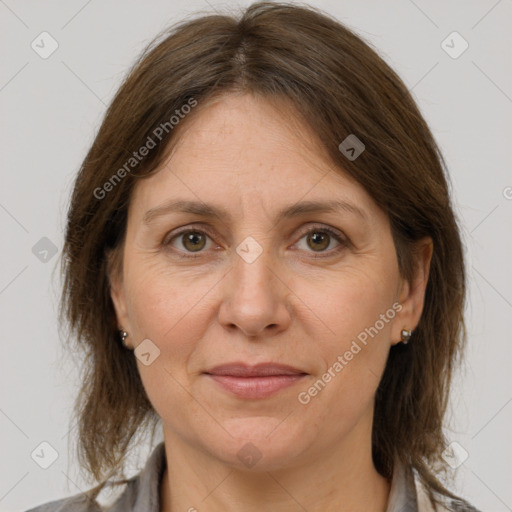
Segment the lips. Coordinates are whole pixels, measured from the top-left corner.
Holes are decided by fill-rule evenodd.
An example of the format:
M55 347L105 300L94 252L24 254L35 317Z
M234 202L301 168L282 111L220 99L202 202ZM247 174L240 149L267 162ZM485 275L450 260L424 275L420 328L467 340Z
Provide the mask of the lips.
M301 370L284 364L268 363L262 363L255 365L248 365L244 363L230 363L223 365L217 366L205 372L206 374L217 375L239 377L262 377L284 375L291 375L306 374Z
M217 366L203 373L224 391L241 398L248 399L261 399L271 396L284 389L294 384L305 377L308 374L297 368L286 365L274 363L261 363L257 365L249 365L238 362Z

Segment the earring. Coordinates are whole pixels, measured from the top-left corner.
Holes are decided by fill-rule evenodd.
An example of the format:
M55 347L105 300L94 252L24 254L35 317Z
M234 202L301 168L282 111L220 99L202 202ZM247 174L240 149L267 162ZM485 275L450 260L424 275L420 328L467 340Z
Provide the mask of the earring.
M407 344L409 341L412 335L412 331L407 329L403 329L401 332L401 341L403 344Z
M128 337L128 333L123 329L122 329L118 331L120 332L119 333L122 344L126 347L124 348L129 348L128 344L126 342L126 338Z

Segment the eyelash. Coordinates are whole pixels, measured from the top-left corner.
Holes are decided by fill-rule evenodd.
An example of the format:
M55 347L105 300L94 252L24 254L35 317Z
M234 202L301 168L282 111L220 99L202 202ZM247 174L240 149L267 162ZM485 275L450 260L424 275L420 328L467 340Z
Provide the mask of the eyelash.
M325 226L317 225L310 228L300 236L299 241L305 236L314 232L327 234L336 240L340 245L336 248L325 252L328 253L324 256L324 251L317 253L313 253L315 258L325 258L330 257L339 253L349 245L348 240L335 230ZM172 238L165 237L161 245L166 248L172 244L172 242L180 236L187 233L197 233L207 235L211 240L212 236L211 233L206 228L192 228L189 226L173 234ZM203 256L205 251L200 251L196 254L190 253L176 249L170 249L177 252L179 257L185 259L195 259Z

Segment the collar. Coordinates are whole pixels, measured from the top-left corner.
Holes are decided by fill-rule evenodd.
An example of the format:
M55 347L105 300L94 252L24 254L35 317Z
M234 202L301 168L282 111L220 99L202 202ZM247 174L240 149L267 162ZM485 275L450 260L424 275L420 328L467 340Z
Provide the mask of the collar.
M418 508L417 492L414 475L412 469L399 463L395 463L386 512L423 512L423 510Z
M125 489L112 506L108 508L108 512L160 512L160 483L166 467L166 462L165 445L163 441L154 448L141 472L129 480Z
M125 489L109 510L109 512L160 512L160 483L166 467L166 457L164 441L162 441L154 448L141 472L130 479ZM395 464L390 490L386 512L428 512L432 510L425 491L417 480L411 467Z

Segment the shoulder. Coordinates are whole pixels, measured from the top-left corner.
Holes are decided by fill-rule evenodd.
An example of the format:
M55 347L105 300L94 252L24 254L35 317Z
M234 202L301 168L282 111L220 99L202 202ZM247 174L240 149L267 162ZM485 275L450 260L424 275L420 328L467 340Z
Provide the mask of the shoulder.
M437 508L433 508L429 498L427 490L415 473L414 479L417 492L418 508L418 512L482 512L466 501L460 498L454 499L435 493L435 496L438 503Z
M127 480L114 483L118 492L114 492L115 498L107 504L103 505L89 498L83 493L77 494L70 497L42 504L24 512L158 512L160 500L159 485L166 466L165 450L164 443L162 442L156 446L148 459L144 468L140 473Z
M102 512L102 510L97 502L90 500L82 494L78 494L73 496L45 503L37 506L26 511L27 512Z

